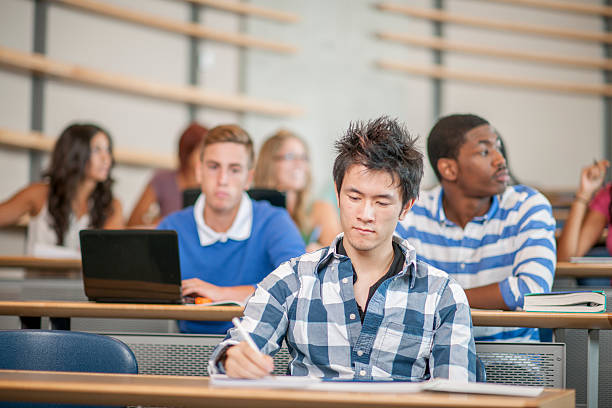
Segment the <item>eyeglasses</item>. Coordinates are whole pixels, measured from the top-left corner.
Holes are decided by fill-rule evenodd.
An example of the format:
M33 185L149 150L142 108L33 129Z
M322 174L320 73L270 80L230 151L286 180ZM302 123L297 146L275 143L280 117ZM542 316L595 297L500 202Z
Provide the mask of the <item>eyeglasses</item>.
M310 157L306 154L301 154L301 155L289 152L281 155L277 155L273 157L277 160L286 161L301 161L308 162Z

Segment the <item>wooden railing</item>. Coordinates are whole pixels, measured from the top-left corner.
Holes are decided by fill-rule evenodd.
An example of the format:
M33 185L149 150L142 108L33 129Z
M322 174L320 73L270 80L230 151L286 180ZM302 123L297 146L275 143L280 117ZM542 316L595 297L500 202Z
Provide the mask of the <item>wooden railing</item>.
M560 11L574 13L595 15L599 15L607 17L612 17L612 7L608 6L581 3L575 0L564 1L546 0L483 0L486 2L496 2L519 6L525 6L535 8L546 9L554 11Z
M144 152L140 149L134 150L115 148L113 154L116 162L123 164L149 167L173 169L177 167L177 161L173 156L148 152ZM55 139L47 137L40 133L36 132L27 133L14 131L0 127L0 145L50 152L55 144Z
M221 31L203 26L199 24L179 21L157 16L141 11L136 11L123 7L113 5L92 0L52 0L57 3L102 15L147 26L194 37L222 42L244 47L250 47L285 53L294 53L297 49L293 46L273 41L269 41L242 34Z
M144 80L137 77L99 71L76 65L57 61L35 53L25 53L0 46L0 64L14 68L26 70L53 77L90 85L150 97L227 110L280 116L297 115L302 112L300 108L284 103L265 101L238 95L229 95L192 86L182 86L165 84Z
M434 9L426 9L385 2L376 5L381 10L434 21L446 23L450 23L482 28L507 31L524 34L531 34L575 40L580 41L608 43L612 43L612 34L592 31L584 31L553 27L526 24L502 21L486 18L480 18L451 13Z
M505 49L495 47L478 45L447 40L439 38L417 36L408 34L387 32L379 32L378 37L382 39L397 42L403 44L428 48L443 51L458 52L479 55L496 58L502 58L556 65L564 65L584 68L606 70L612 70L612 59L572 57L542 53L537 53Z
M189 2L239 14L260 17L287 23L293 23L299 21L299 17L294 14L266 8L246 3L240 3L235 1L221 0L186 0Z
M569 82L543 80L525 79L517 77L506 77L481 73L477 74L469 72L451 69L439 66L423 67L412 64L390 60L377 60L378 66L384 69L441 79L446 79L513 87L519 87L542 90L568 93L585 94L601 96L612 96L612 85L594 85Z

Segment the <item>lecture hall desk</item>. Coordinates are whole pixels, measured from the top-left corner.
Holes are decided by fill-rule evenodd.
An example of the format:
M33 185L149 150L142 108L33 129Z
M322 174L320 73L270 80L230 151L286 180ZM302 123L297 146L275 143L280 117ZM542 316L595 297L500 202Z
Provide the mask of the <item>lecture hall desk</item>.
M10 370L0 370L0 400L70 403L89 403L127 405L201 407L214 408L245 407L268 408L363 408L386 407L468 407L493 408L516 407L568 408L575 407L575 390L547 389L538 397L517 397L447 393L421 392L408 394L339 392L241 388L210 388L208 378L196 377L161 376L113 374L43 372Z

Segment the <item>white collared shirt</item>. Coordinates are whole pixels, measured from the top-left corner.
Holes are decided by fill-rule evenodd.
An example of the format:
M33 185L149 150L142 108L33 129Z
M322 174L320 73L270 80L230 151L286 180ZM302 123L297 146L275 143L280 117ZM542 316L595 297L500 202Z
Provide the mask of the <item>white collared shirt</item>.
M200 194L194 206L194 217L201 246L209 246L219 241L224 243L229 239L237 241L247 240L250 236L253 218L253 208L251 200L247 194L243 191L239 209L233 222L229 229L224 232L216 232L206 224L204 218L205 198L205 194Z

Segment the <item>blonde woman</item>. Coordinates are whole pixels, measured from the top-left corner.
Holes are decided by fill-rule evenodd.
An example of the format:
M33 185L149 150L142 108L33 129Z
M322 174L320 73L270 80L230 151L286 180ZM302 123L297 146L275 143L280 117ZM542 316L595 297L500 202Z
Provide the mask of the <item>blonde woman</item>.
M340 226L336 209L331 203L320 200L309 203L309 193L311 178L308 149L304 141L294 134L286 130L280 130L265 141L260 150L255 168L254 183L255 188L264 188L275 189L286 193L286 206L288 211L301 233L307 245L307 250L311 251L324 246L328 246L340 231Z

